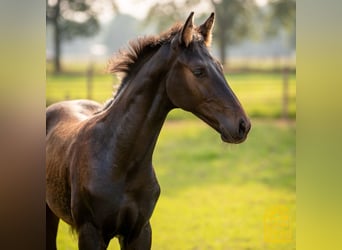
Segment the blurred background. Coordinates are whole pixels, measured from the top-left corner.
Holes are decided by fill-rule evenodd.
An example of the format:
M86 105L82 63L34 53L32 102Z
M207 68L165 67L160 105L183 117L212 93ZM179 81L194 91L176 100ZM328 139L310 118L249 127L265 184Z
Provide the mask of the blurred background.
M176 22L184 22L191 11L195 11L195 23L199 25L214 11L216 16L211 52L224 66L225 75L229 84L238 97L252 121L252 128L247 141L240 145L226 145L221 142L218 134L191 114L179 110L171 111L163 128L154 153L154 164L162 192L151 221L153 232L153 249L295 249L296 180L295 176L296 92L296 0L147 0L143 1L131 0L122 1L116 0L46 0L46 68L47 72L46 95L46 105L66 99L88 98L104 103L120 83L117 77L104 73L108 59L131 40L139 36L159 34ZM65 224L61 222L58 237L58 246L62 249L77 249L76 238ZM113 240L109 249L119 249L117 242Z

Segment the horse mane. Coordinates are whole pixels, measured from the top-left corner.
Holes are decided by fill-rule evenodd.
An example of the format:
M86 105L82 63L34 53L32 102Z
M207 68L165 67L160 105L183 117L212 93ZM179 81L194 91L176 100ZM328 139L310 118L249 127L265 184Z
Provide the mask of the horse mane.
M112 74L116 74L123 78L121 83L119 87L114 96L105 102L102 109L94 113L99 113L103 110L105 110L110 107L113 102L115 98L120 92L125 84L128 82L128 78L130 74L145 57L155 50L161 47L161 45L171 41L171 40L182 28L182 23L176 23L168 30L158 35L152 35L139 37L133 40L129 41L127 46L121 49L115 54L109 60L107 64L107 72Z
M161 47L161 45L171 41L171 39L182 29L182 24L178 23L174 25L169 29L165 32L155 36L151 35L147 36L139 37L135 39L128 42L128 47L120 49L118 53L113 56L109 61L107 65L107 71L110 73L123 75L123 79L122 83L125 83L126 78L134 69L136 65L148 55L152 52Z
M152 35L139 37L133 40L129 41L127 46L121 49L115 54L109 60L107 64L107 72L119 75L122 81L118 89L113 97L106 101L104 105L102 110L107 109L113 102L115 98L120 92L126 84L131 74L140 64L140 62L143 62L145 58L153 52L158 49L164 44L170 42L175 35L181 31L183 24L181 23L176 23L170 28L166 31L158 35ZM194 36L199 38L198 34Z

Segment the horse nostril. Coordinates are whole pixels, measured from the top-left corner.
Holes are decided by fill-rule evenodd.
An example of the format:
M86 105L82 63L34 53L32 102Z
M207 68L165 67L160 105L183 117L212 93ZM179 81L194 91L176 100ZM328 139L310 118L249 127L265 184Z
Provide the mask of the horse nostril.
M239 123L239 135L241 138L245 136L246 128L246 123L245 121L241 119Z

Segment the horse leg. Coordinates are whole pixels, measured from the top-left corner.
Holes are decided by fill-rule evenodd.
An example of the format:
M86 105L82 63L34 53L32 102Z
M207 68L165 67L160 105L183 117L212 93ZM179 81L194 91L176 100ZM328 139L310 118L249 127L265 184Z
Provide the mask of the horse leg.
M107 245L104 241L103 237L98 229L90 223L86 223L79 227L78 232L78 244L79 250L105 250L107 247Z
M143 250L151 250L152 232L151 227L149 221L142 229L138 238L132 239L127 239L123 237L120 237L119 240L121 248L121 250L138 250L136 249Z
M51 210L46 203L46 249L49 250L55 250L57 249L56 244L56 239L58 228L59 219Z

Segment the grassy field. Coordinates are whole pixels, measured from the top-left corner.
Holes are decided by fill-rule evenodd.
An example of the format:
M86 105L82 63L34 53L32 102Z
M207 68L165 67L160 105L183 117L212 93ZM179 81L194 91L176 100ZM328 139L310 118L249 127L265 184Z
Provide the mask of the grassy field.
M281 116L282 112L283 74L271 73L255 73L253 74L236 74L226 75L229 84L238 97L244 107L249 115L255 117L262 117L277 118ZM67 74L56 76L49 74L47 77L46 93L48 105L54 102L65 99L72 99L87 98L86 76ZM93 84L92 99L102 102L110 98L114 88L118 86L118 80L110 75L102 74L96 74L93 80ZM288 108L290 117L295 117L296 113L296 78L295 74L289 74L289 103ZM175 112L169 118L182 118L179 112Z
M289 250L295 249L296 218L295 141L295 120L286 121L271 118L281 117L282 75L276 74L232 74L227 76L228 82L240 100L247 112L252 118L252 129L246 142L239 145L230 145L222 143L218 134L192 115L179 110L171 111L160 135L156 148L153 161L162 192L151 220L153 231L153 242L152 249L157 250L179 249L200 250L212 249L217 250ZM64 99L87 98L86 77L78 74L67 74L56 76L47 74L47 104ZM103 102L109 98L113 90L112 85L117 86L118 80L108 75L96 74L93 80L93 99ZM77 249L77 241L67 225L61 222L58 235L58 247L63 250ZM296 116L296 78L293 73L289 78L289 110L291 118ZM119 249L116 239L111 242L109 249Z
M161 133L154 155L154 164L162 192L151 221L153 230L153 249L232 249L236 250L259 249L295 249L295 124L276 121L252 120L253 126L248 139L243 145L228 145L221 142L218 134L202 122L193 120L183 121L167 121ZM278 243L267 242L264 238L268 230L265 224L265 213L275 206L281 206L287 209L285 217L287 239ZM59 230L58 243L60 249L77 249L76 237L71 235L68 226L62 223ZM119 249L117 241L113 239L109 249Z

